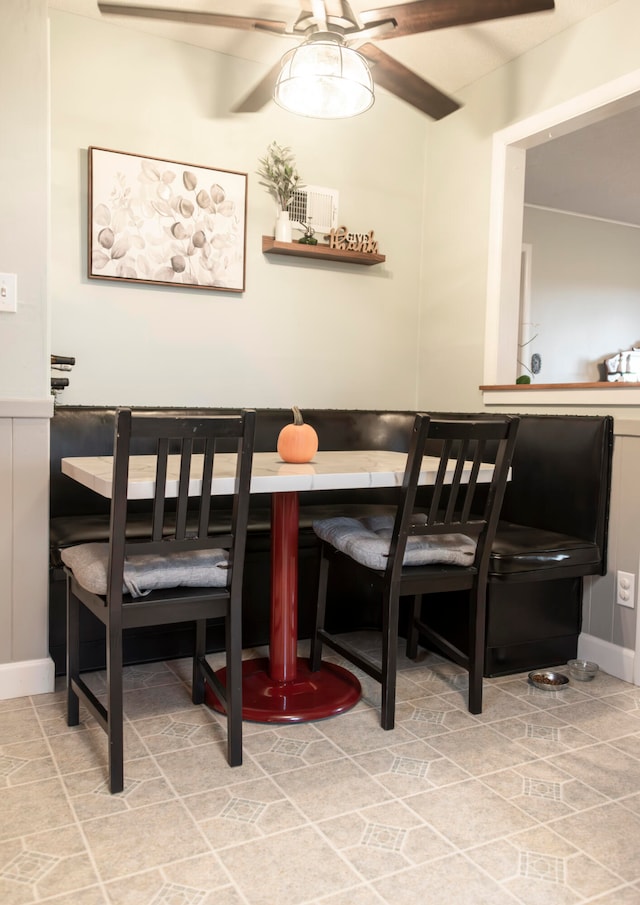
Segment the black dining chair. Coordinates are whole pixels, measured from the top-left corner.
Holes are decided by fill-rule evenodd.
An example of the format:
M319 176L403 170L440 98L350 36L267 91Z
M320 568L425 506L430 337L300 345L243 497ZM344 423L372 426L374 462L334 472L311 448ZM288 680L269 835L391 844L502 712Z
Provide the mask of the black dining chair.
M321 541L321 553L316 621L311 641L310 669L319 670L324 643L382 684L381 724L384 729L393 729L395 717L395 698L400 597L412 597L407 643L407 656L415 659L420 638L469 672L469 711L481 713L487 577L490 554L509 471L519 422L516 417L475 417L469 420L431 419L427 414L417 414L413 425L407 461L395 515L360 518L331 518L314 522L314 529ZM355 648L346 637L333 635L325 629L329 567L340 558L341 576L354 570L356 579L379 594L382 601L382 648L379 660ZM467 651L457 647L428 627L429 595L453 591L468 591L470 599ZM427 499L421 487L417 512L415 508L424 455L435 456L435 480ZM481 469L483 461L494 462L493 468Z
M225 710L227 719L227 758L231 767L242 763L241 603L255 425L254 410L226 416L164 416L121 409L116 412L109 543L80 544L61 552L67 575L67 721L70 726L79 724L79 704L81 700L108 735L109 779L111 793L124 790L123 715L123 631L128 628L194 622L192 700L195 705L204 702L205 682L209 683ZM106 639L106 707L80 675L80 607L85 607L104 624ZM132 507L127 495L132 445L150 451L150 476L154 484L148 536L140 538L139 522L128 531ZM211 491L214 466L220 452L236 452L235 477L231 479L232 514L215 506ZM226 684L222 684L206 660L206 627L208 618L225 620ZM166 477L177 462L177 480Z

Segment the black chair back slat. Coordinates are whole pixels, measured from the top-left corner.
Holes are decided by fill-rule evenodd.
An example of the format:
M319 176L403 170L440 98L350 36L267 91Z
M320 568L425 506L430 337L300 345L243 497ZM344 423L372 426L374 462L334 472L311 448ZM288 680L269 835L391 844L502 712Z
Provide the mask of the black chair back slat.
M476 493L479 476L480 466L483 460L485 443L481 441L471 444L465 441L463 452L464 457L467 461L468 466L470 462L470 470L467 481L461 488L464 497L462 503L460 514L460 523L463 524L469 521L471 512L476 498ZM472 445L472 453L469 452L469 445Z
M438 521L438 517L442 503L442 498L445 479L451 453L451 440L446 440L443 446L434 485L428 517L428 524L432 525L436 525Z
M444 522L450 523L453 519L460 493L461 482L465 465L465 460L464 456L467 446L466 442L456 455L454 471L450 486L447 488L449 491L449 497L444 517Z
M165 489L167 477L169 439L161 437L157 443L157 458L155 478L155 490L152 509L152 536L154 541L160 540L163 535L165 516Z
M179 455L180 459L179 477L176 504L176 539L182 539L186 538L187 519L189 504L189 488L191 477L191 468L193 457L193 442L185 437L182 441Z
M202 489L199 510L199 518L197 532L199 536L204 536L207 532L207 526L209 525L211 506L211 490L214 466L214 460L217 448L215 442L207 440L205 446L202 474Z

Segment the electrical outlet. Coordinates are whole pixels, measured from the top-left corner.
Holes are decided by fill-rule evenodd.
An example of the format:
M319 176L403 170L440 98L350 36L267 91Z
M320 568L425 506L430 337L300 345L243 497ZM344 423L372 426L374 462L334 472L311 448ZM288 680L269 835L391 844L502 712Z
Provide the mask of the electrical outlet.
M631 608L635 607L635 574L621 571L617 571L616 576L616 604Z

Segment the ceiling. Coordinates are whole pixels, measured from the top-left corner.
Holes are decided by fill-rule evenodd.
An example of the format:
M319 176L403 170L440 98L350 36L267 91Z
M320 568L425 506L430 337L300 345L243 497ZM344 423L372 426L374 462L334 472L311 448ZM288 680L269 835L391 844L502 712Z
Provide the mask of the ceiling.
M525 202L532 204L640 226L640 167L638 163L638 149L640 145L640 105L526 151Z
M593 215L640 225L640 169L637 164L637 149L640 136L640 112L638 108L548 142L527 152L526 200L530 203ZM555 10L514 17L473 25L445 29L384 41L384 51L455 99L456 92L565 29L613 4L617 0L555 0ZM227 29L108 16L111 24L177 40L264 65L265 71L299 40L285 37ZM294 22L304 0L245 0L239 11L237 0L124 0L139 4L279 19ZM97 9L97 0L48 0L50 8L98 19L107 19ZM399 0L349 0L355 12L396 4Z
M555 0L556 9L479 24L438 30L418 35L387 39L383 42L385 51L445 92L453 94L462 88L577 22L610 5L617 0ZM267 34L211 27L127 19L108 16L108 21L130 28L171 38L264 64L266 70L300 40ZM240 4L235 0L123 0L135 4L280 19L293 22L304 4L298 0L245 0ZM91 17L107 19L98 12L96 0L49 0L49 7ZM399 0L349 0L356 13L363 10L396 5ZM328 7L336 0L327 0Z

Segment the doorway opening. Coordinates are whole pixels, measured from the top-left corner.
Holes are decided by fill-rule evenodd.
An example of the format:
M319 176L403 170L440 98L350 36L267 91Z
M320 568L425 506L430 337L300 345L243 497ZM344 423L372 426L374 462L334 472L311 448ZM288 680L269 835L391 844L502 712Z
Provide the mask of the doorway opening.
M522 371L519 361L522 342L520 308L522 269L521 265L526 157L527 150L637 106L640 102L640 69L633 73L496 133L494 137L489 246L484 384L488 386L513 386L517 377ZM625 399L628 404L632 401L628 394Z

